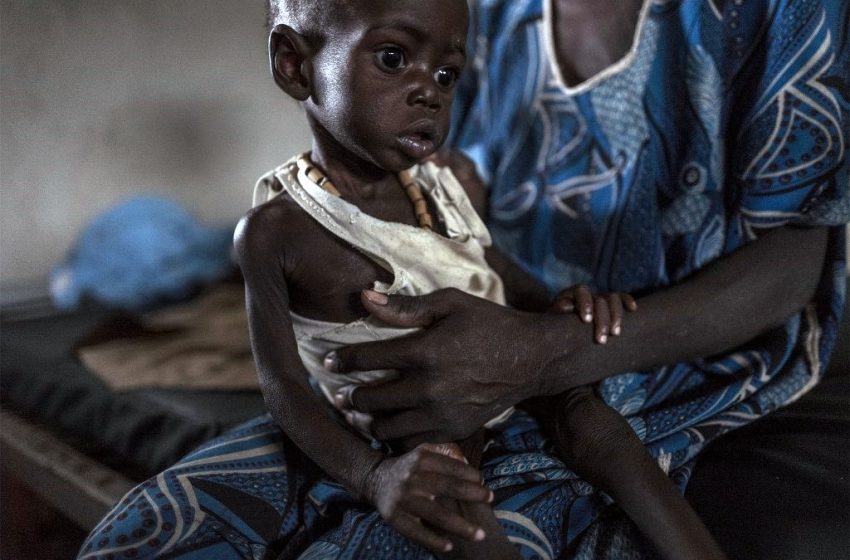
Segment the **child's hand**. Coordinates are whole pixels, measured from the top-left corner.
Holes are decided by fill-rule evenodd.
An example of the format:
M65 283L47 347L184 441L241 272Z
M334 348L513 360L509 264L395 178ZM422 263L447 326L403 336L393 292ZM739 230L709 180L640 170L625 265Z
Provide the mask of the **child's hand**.
M482 541L486 536L483 529L472 524L459 515L439 504L437 497L449 498L469 502L489 503L492 499L492 492L481 484L480 473L467 463L456 444L422 444L402 456L383 460L369 476L367 496L377 508L383 519L404 536L416 543L436 553L446 553L452 549L451 541L429 528L428 524L435 528L471 541Z
M576 312L585 323L594 322L594 340L600 344L606 344L609 332L615 336L621 335L624 308L631 312L637 311L637 304L635 300L630 294L617 292L609 294L593 295L587 285L576 285L561 291L552 301L551 311L565 313Z

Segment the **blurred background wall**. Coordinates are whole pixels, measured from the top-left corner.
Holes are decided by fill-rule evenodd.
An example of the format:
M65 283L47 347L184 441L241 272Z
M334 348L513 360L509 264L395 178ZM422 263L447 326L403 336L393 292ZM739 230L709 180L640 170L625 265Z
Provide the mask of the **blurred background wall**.
M16 283L45 277L51 266L62 258L79 232L92 217L130 195L141 193L165 194L189 207L200 218L209 223L234 224L249 207L254 180L262 173L309 146L309 134L298 106L277 89L267 71L263 0L1 0L0 5L0 282Z

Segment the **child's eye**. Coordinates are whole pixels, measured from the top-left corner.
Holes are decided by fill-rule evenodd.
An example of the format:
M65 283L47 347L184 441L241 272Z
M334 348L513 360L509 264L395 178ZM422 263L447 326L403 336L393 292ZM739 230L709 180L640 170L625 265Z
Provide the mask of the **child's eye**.
M399 47L386 47L376 53L377 59L381 67L387 70L394 71L402 69L406 65L406 61L404 53Z
M445 67L437 70L434 75L434 79L441 87L448 88L452 87L456 81L458 76L457 71L451 68Z

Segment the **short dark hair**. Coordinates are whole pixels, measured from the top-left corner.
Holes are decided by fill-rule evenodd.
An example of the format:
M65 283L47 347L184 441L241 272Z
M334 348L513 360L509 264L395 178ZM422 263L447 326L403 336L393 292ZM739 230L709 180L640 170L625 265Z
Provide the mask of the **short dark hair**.
M321 35L321 31L329 21L329 16L340 7L342 0L266 0L265 6L267 31L271 31L276 24L283 23L288 25L301 34L313 38L317 38Z

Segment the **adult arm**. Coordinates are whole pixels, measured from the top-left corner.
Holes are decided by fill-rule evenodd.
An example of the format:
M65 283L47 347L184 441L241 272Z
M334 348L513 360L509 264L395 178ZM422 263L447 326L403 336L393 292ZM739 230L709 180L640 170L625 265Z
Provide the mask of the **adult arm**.
M539 391L548 395L573 385L573 380L558 379L553 373L568 360L576 360L572 368L592 368L593 372L577 373L576 380L586 377L586 382L595 382L614 374L681 362L714 355L736 347L781 324L813 299L823 268L828 238L828 228L799 228L790 226L775 229L749 244L707 266L683 282L639 299L640 312L625 318L629 323L622 336L615 338L604 348L594 345L584 345L580 350L569 355L563 351L544 367ZM555 333L546 329L544 345L553 344Z
M393 325L426 327L420 332L405 338L340 348L327 363L331 370L348 371L393 368L403 371L398 380L340 395L338 401L376 415L372 428L377 437L408 438L408 442L460 440L502 410L532 396L549 396L617 374L714 355L744 343L787 319L811 301L821 275L827 241L827 228L799 228L785 226L771 231L731 254L724 256L680 283L639 299L640 312L626 318L622 336L612 338L605 347L594 344L577 316L530 313L502 307L454 290L444 290L420 297L364 295L363 303L371 313Z

